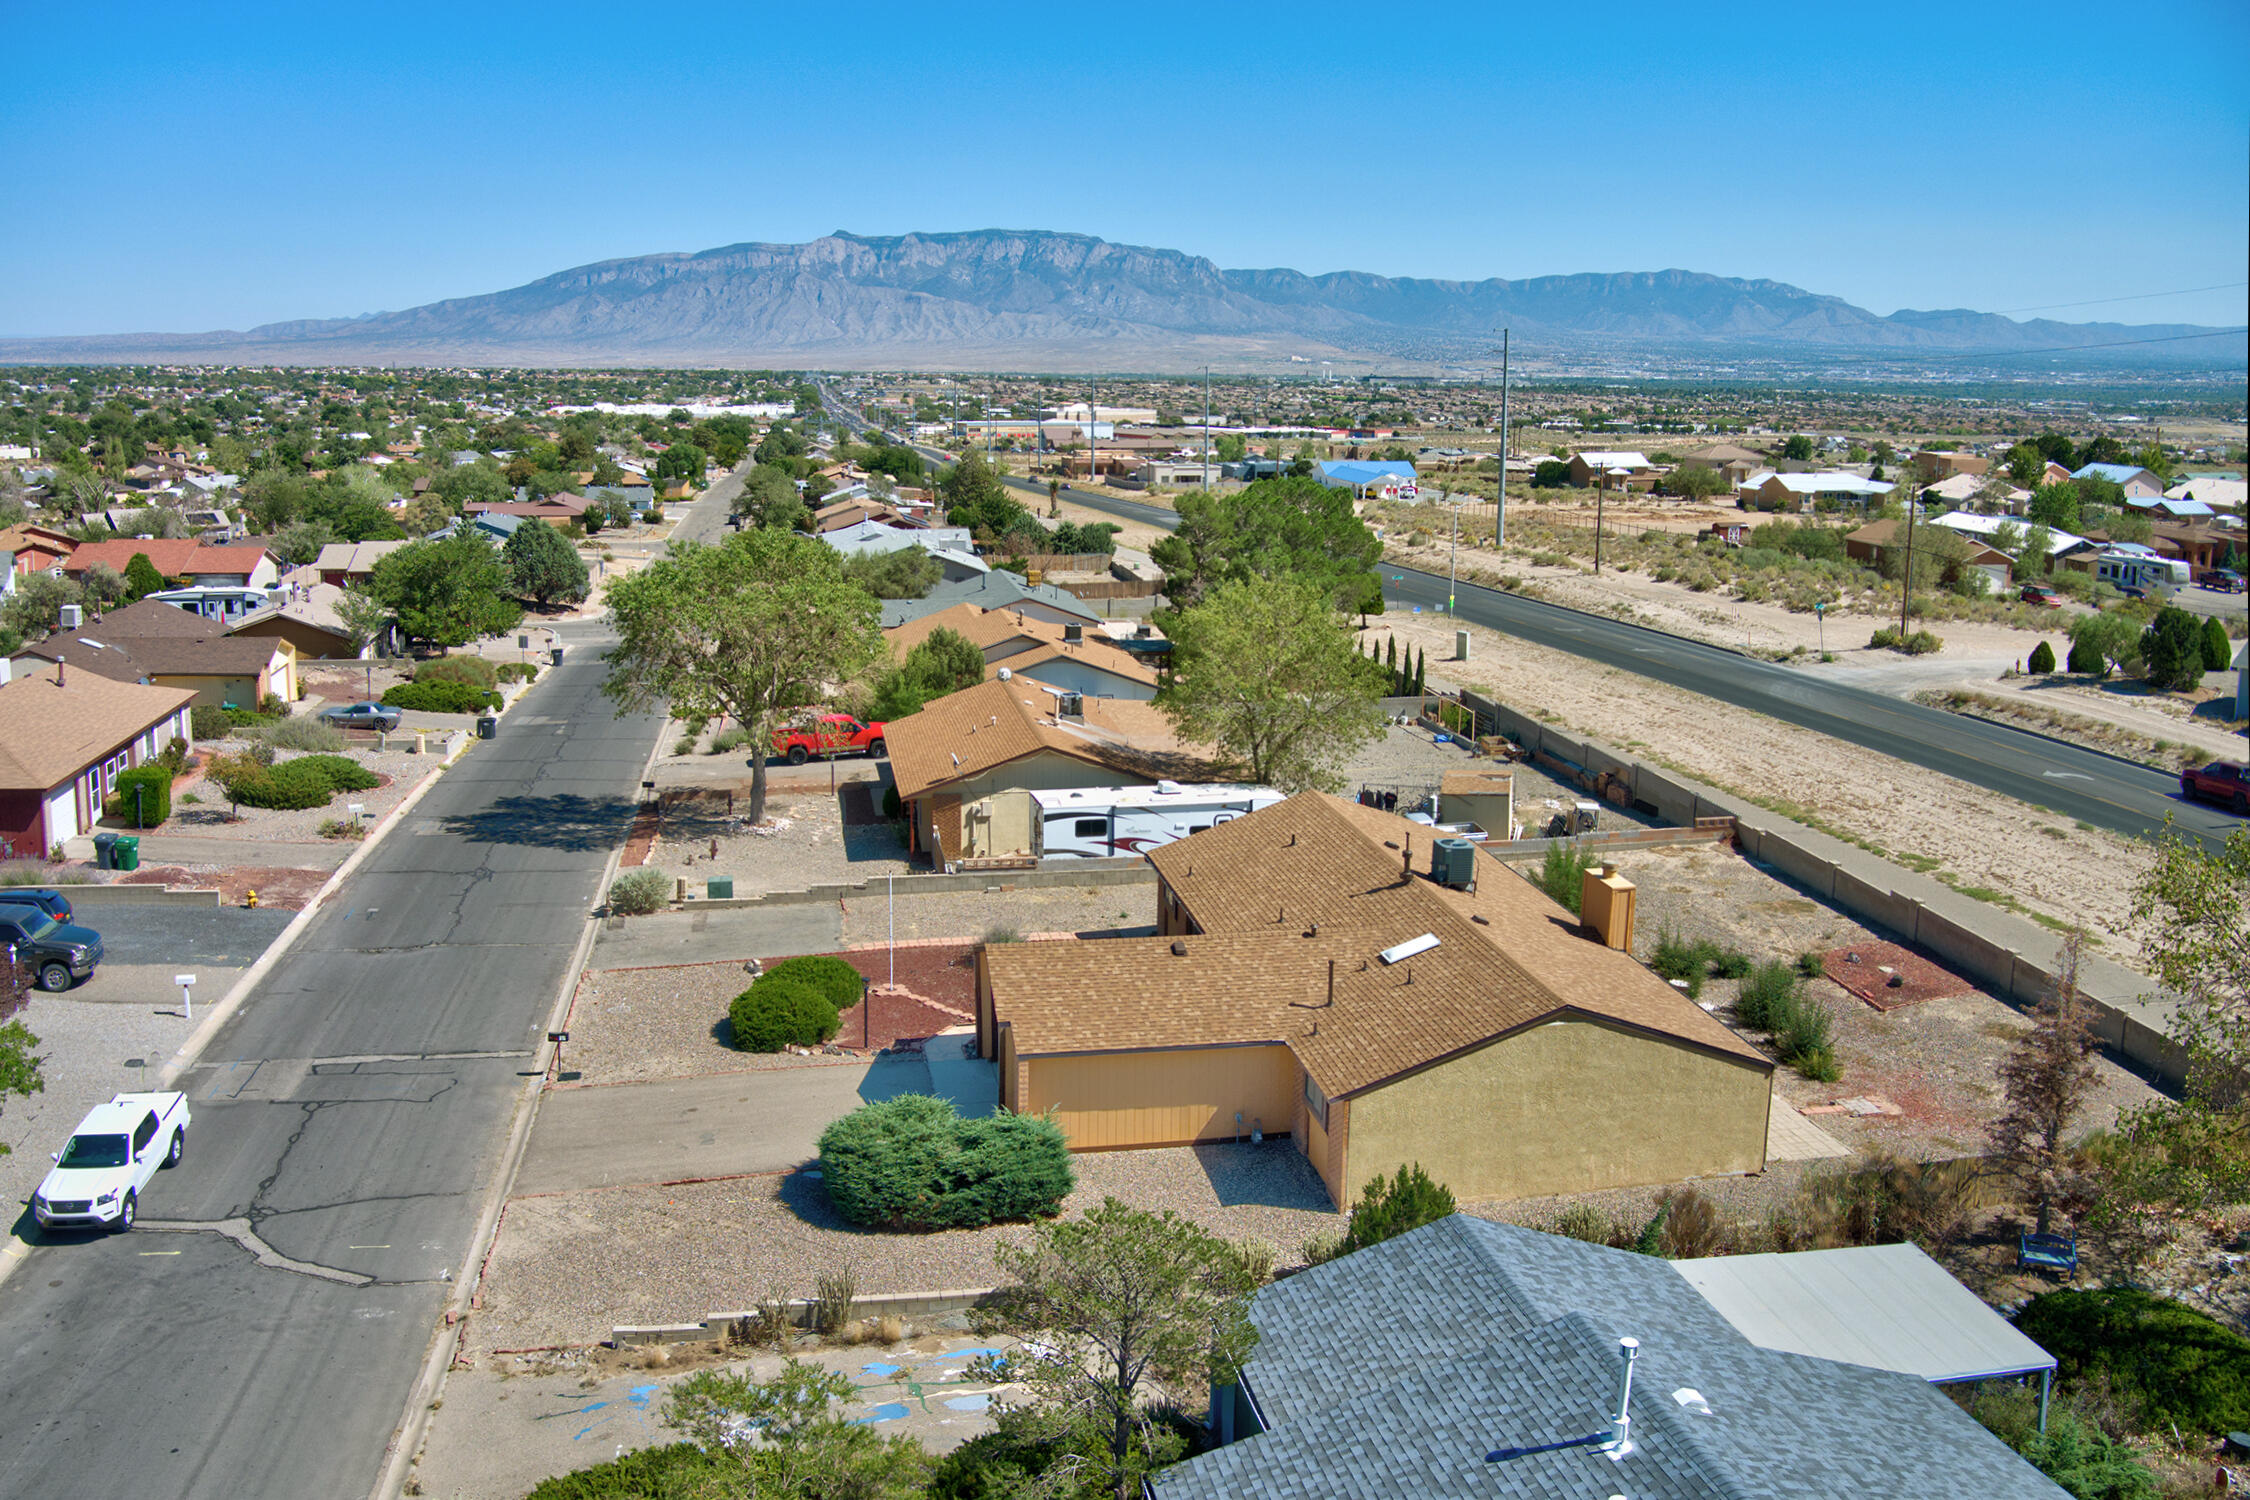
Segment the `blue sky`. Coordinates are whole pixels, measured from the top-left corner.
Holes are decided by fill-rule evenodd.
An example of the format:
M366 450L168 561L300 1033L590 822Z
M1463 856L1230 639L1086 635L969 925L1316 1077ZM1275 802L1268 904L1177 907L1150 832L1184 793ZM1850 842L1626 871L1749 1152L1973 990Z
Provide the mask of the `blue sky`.
M1205 254L1220 264L1467 278L1674 267L1787 281L1886 313L1903 306L2022 309L2239 283L2250 255L2250 7L2235 3L1818 6L1568 5L843 5L59 6L0 0L0 31L18 62L0 116L11 209L0 243L0 335L198 330L371 311L499 289L593 260L746 241L994 227L1063 229ZM2054 310L2066 320L2244 322L2250 294L2222 289Z

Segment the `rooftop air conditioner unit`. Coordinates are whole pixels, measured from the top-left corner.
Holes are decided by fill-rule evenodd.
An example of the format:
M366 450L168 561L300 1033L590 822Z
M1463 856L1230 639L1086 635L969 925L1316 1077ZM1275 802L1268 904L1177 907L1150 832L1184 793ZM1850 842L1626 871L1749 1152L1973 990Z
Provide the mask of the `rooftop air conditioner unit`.
M1440 838L1433 843L1431 877L1439 884L1458 889L1469 889L1475 884L1475 845L1470 840L1459 838Z
M73 630L80 628L83 622L83 608L76 604L65 604L60 607L59 616L60 629Z

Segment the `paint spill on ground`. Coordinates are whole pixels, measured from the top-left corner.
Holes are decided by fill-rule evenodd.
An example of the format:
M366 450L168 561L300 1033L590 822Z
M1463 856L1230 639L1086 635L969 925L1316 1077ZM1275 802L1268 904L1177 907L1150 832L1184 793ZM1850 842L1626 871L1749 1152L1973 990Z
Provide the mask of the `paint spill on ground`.
M967 1412L982 1412L990 1407L990 1393L977 1394L951 1398L945 1401L945 1406L951 1410Z
M854 1420L856 1424L862 1425L890 1421L902 1420L910 1414L908 1407L901 1403L884 1403L874 1407L869 1415Z
M878 1362L865 1364L860 1368L863 1374L878 1376L888 1376L898 1373L902 1367L898 1365Z

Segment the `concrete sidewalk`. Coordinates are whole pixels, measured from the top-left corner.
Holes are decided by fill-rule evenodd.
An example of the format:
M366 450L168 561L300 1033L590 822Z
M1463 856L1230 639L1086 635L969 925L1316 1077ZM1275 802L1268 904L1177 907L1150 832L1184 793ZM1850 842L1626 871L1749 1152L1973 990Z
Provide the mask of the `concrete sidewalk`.
M662 912L643 917L609 919L601 927L590 963L601 969L726 962L836 951L842 947L842 915L836 903L823 901L764 907L689 909Z
M817 1158L819 1136L830 1122L872 1101L931 1090L931 1073L919 1056L901 1055L866 1063L788 1068L576 1089L552 1089L544 1095L525 1159L513 1185L518 1196L694 1178L791 1170Z

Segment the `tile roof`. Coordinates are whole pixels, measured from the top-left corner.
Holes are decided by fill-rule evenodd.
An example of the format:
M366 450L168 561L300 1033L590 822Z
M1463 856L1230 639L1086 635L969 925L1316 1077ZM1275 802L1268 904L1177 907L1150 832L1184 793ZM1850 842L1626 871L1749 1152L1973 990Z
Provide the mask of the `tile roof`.
M1161 1472L1151 1482L1158 1500L1251 1496L1287 1500L1438 1500L1630 1496L1741 1500L1917 1494L1971 1494L2005 1500L2051 1500L2062 1493L1933 1387L1914 1376L1759 1348L1730 1326L1666 1260L1458 1215L1265 1287L1252 1306L1261 1339L1244 1377L1270 1430ZM1632 1451L1618 1459L1584 1444L1488 1462L1491 1450L1553 1444L1603 1431L1613 1409L1622 1336L1640 1340L1630 1408Z
M0 789L48 791L87 766L108 756L194 699L192 690L120 682L87 671L67 670L60 685L54 668L26 670L19 666L11 681L0 685Z
M134 554L146 554L158 572L169 578L197 574L241 574L247 577L270 552L261 542L214 547L193 539L121 539L81 544L62 565L69 575L82 572L101 562L123 573Z
M1189 937L1014 945L986 950L997 1015L1012 1024L1018 1055L1266 1042L1286 1044L1331 1097L1343 1097L1567 1011L1681 1041L1770 1072L1770 1061L1635 960L1582 937L1576 919L1498 862L1481 862L1476 893L1449 890L1402 872L1409 839L1425 855L1432 835L1425 826L1318 793L1305 793L1158 849L1147 856L1202 931ZM1396 966L1380 962L1381 951L1427 933L1438 945Z
M1207 780L1220 770L1200 747L1183 747L1161 711L1144 702L1084 698L1084 722L1064 721L1055 717L1056 691L1034 680L1019 676L1006 683L994 680L937 699L915 714L884 726L895 784L902 799L918 798L935 788L978 775L1041 750L1049 750L1147 779Z

